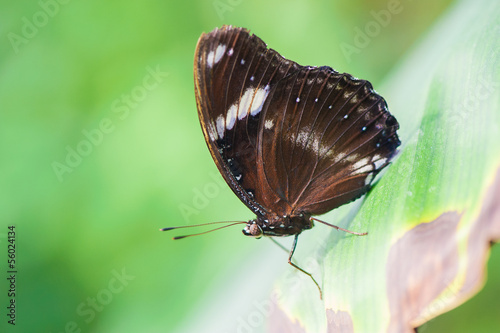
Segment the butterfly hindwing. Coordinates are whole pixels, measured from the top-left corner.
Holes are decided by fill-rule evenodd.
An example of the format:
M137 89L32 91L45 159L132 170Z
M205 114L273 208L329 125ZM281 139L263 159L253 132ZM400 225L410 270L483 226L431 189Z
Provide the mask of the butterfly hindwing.
M307 212L313 215L321 214L357 198L367 191L375 175L389 163L399 143L396 133L398 126L394 119L388 112L384 99L374 92L369 81L355 79L348 74L341 74L327 67L302 67L299 71L281 80L268 98L263 115L258 160L260 181L265 192L263 206L272 205L281 212Z

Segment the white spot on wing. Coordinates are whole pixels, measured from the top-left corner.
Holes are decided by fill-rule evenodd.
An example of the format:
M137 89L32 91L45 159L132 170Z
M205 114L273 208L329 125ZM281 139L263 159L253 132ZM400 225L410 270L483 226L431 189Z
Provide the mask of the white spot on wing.
M360 174L373 171L373 166L371 164L367 164L369 165L366 165L357 170L354 171L353 174Z
M269 85L267 85L263 88L265 89L259 88L257 91L254 96L250 113L253 116L257 115L262 109L264 103L269 93Z
M240 120L247 116L249 112L253 116L257 115L262 109L262 107L269 93L270 88L268 84L264 88L260 88L256 90L252 88L248 88L245 92L241 98L238 111L238 119Z
M353 163L359 158L359 154L351 154L349 155L345 158L347 162ZM365 163L367 162L362 162Z
M300 145L303 148L305 148L307 143L307 137L308 139L310 129L309 128L305 128L305 129L299 132L296 139L296 143Z
M234 51L232 47L228 52L228 56L232 56L232 55Z
M218 136L217 135L217 130L216 132L215 127L213 121L210 121L208 124L208 133L210 137L211 141L213 141L217 140Z
M265 129L268 129L269 130L273 128L274 124L273 120L271 119L269 119L265 121L264 125Z
M214 54L214 51L210 51L207 58L208 58L208 66L211 67L216 64L220 61L226 49L226 45L219 45Z
M214 59L214 64L218 63L222 57L226 49L226 45L219 45L216 50L216 51Z
M354 172L352 173L357 174L362 173L367 171L371 171L373 168L369 163L368 165L369 159L370 158L366 157L354 163L352 167L353 167ZM365 170L366 168L367 165L370 169L369 170Z
M375 174L371 173L370 174L369 173L365 179L365 185L369 185L372 181L374 177L374 175Z
M213 66L214 52L212 51L210 51L207 56L207 63L210 68Z
M339 152L336 156L336 157L334 161L337 162L343 159L344 159L344 158L346 155L347 154L343 152Z
M238 119L240 120L244 118L247 114L251 104L254 91L255 90L250 88L245 91L245 92L241 98L238 113Z
M216 120L216 125L218 136L222 139L224 135L225 120L223 116L221 115L219 115Z
M376 170L377 169L378 169L387 162L387 159L385 158L381 158L383 159L379 159L374 162ZM380 156L375 156L376 158Z
M233 104L229 109L227 113L226 120L226 128L227 130L231 130L233 127L235 123L236 119L237 108L235 104Z

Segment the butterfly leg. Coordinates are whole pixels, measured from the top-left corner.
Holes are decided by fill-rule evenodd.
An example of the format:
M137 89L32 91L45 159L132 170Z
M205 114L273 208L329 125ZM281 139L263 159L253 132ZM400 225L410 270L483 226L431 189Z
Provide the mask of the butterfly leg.
M282 244L277 241L272 237L268 237L272 242L278 246L284 251L287 253L289 253L289 250L282 245Z
M312 275L312 274L304 270L292 262L292 258L296 247L298 238L298 234L296 234L294 238L292 247L289 254L288 263L294 267L310 277L317 287L319 291L320 295L320 299L322 299L322 291L319 285Z
M361 233L348 230L332 224L326 222L313 217L310 218L310 219L321 223L334 228L338 230L344 231L344 232L359 236L363 236L369 234L366 232Z

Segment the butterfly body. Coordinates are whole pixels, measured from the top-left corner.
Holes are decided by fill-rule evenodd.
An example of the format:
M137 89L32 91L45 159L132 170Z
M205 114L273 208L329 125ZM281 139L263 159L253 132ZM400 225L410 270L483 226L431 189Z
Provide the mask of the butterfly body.
M304 230L311 229L314 225L313 221L310 218L309 214L300 213L296 215L287 215L281 216L273 215L269 215L265 217L257 217L256 219L249 221L243 230L243 234L254 237L267 236L283 236L298 235Z

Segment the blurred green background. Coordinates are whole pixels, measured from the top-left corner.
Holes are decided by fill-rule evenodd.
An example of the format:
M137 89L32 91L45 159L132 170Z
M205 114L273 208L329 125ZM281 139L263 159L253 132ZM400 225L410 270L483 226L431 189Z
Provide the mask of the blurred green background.
M0 92L0 260L3 274L7 275L7 226L16 225L17 275L17 315L15 328L6 323L8 281L2 277L0 285L1 328L19 332L192 332L236 332L250 309L272 289L274 279L287 269L286 255L268 241L245 238L238 227L191 239L172 241L171 234L157 231L161 227L229 220L247 220L254 217L224 183L208 152L199 126L193 88L193 54L199 35L223 24L247 27L283 55L304 65L326 65L368 80L377 88L392 69L426 33L452 3L448 0L400 1L258 1L238 0L166 2L162 1L71 1L43 0L39 2L1 3ZM485 289L467 304L424 325L422 332L470 332L474 325L466 322L464 312L482 322L489 320L482 309L499 305L492 296L500 292L499 250L494 248L490 262L490 279ZM367 40L361 44L357 32L390 8L396 12ZM255 327L255 333L266 329L263 323Z

